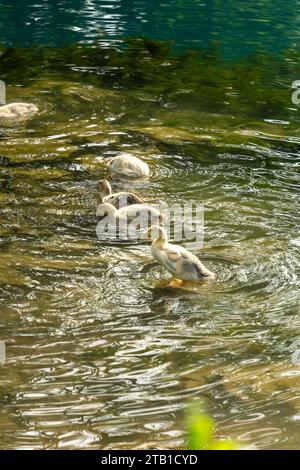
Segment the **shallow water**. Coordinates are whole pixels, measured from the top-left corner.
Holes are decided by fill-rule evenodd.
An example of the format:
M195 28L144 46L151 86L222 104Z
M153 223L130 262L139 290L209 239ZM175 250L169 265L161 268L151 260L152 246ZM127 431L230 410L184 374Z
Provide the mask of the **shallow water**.
M194 399L205 400L208 411L216 418L218 436L234 438L258 448L299 448L300 392L300 368L291 360L300 334L299 307L299 110L291 104L288 76L284 86L269 90L278 101L267 99L265 105L258 85L261 72L257 63L239 65L241 81L255 76L256 84L245 97L243 84L236 84L221 65L204 64L217 70L204 93L195 81L195 62L172 56L169 82L159 73L155 81L153 71L167 63L163 53L148 43L137 58L125 60L122 53L98 67L80 66L69 50L55 51L62 64L52 70L47 51L42 67L34 66L35 57L21 55L22 69L17 54L0 63L7 82L9 101L22 100L37 103L42 113L27 122L0 124L0 221L0 293L1 305L0 338L7 342L7 363L0 366L0 448L98 449L129 448L180 448L185 446L184 408ZM151 259L149 245L103 243L96 238L96 181L109 175L105 159L123 150L142 156L151 166L152 176L149 181L131 182L113 180L113 189L132 189L151 203L196 201L205 205L205 246L195 252L216 275L216 281L185 288L166 287L167 272ZM88 51L78 50L83 62Z

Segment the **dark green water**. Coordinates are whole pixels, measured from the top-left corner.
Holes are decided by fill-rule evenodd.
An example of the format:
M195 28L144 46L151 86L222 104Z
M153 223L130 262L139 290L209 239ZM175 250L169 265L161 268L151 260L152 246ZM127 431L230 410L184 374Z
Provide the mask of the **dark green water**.
M155 2L44 2L43 10L27 1L14 3L1 2L1 32L0 79L6 81L8 102L25 101L37 104L42 112L26 122L0 122L0 339L7 343L7 363L0 366L0 448L71 448L183 448L185 440L184 408L195 399L204 399L217 424L218 437L231 437L263 449L299 449L300 395L300 368L292 359L300 333L299 308L299 166L300 162L299 107L291 102L291 83L300 78L296 2L286 2L284 11L279 2L230 2ZM96 182L103 177L110 177L105 158L124 150L137 154L148 162L153 176L146 182L111 181L114 189L132 189L151 203L196 201L205 205L205 246L196 252L216 275L216 281L184 289L164 286L169 274L152 260L148 244L115 244L96 240ZM142 36L176 41L171 51L168 43L138 40L119 42L123 36ZM213 39L221 40L221 47L210 47ZM33 43L55 46L27 48ZM140 11L137 21L132 11ZM235 57L234 63L222 60ZM185 50L194 45L198 51Z
M262 0L257 2L246 0L172 0L165 1L155 0L82 0L35 1L17 0L13 2L0 0L1 16L0 22L1 42L10 45L26 46L34 44L57 46L68 43L81 42L87 44L114 42L127 37L138 37L145 36L153 39L170 40L180 49L193 48L206 48L213 42L220 44L222 53L229 57L242 55L262 48L272 52L277 52L288 47L299 47L299 0L286 0L283 5L282 0Z

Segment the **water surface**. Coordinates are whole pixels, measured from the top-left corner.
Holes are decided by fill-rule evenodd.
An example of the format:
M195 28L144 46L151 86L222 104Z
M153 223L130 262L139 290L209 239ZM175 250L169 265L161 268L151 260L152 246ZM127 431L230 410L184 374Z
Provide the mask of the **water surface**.
M168 52L165 44L141 41L123 45L120 50L71 46L57 49L1 50L0 71L8 86L8 101L34 101L42 113L25 123L0 123L0 299L1 303L0 338L7 342L7 363L0 366L0 448L5 449L75 449L182 448L185 444L184 408L195 399L206 400L207 410L216 418L218 437L231 437L261 449L299 449L300 371L292 359L300 329L299 314L299 108L291 103L291 81L299 77L299 59L293 46L278 59L262 53L229 66L222 63L213 49L202 54ZM169 274L151 258L149 244L116 244L97 240L95 210L97 201L96 184L99 178L110 177L105 159L125 149L147 160L153 175L147 182L112 181L113 189L132 189L150 203L194 201L205 204L205 246L195 252L216 275L216 281L188 289L164 286ZM16 42L16 35L1 25L7 43ZM35 42L39 30L29 27ZM120 5L117 1L111 15L116 14ZM91 7L96 2L77 2ZM145 7L146 2L131 2Z
M75 0L71 1L61 0L54 1L45 0L41 2L29 0L0 0L1 17L0 22L1 42L7 45L18 45L23 47L34 44L57 46L68 43L80 42L87 44L101 43L103 45L130 37L148 37L152 39L170 40L177 49L196 48L207 48L212 42L220 44L223 55L231 58L254 52L257 48L273 52L278 52L286 48L299 46L299 0L286 0L282 9L282 0L265 0L258 2L243 0L169 0L164 2L159 0Z

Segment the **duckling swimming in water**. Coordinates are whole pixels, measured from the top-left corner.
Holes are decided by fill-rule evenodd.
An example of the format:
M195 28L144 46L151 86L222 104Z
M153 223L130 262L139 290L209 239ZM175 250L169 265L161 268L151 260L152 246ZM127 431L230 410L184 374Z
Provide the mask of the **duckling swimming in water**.
M115 239L129 239L139 240L141 232L143 232L153 224L160 225L164 217L158 210L145 204L135 204L118 209L109 203L103 203L98 206L96 213L97 216L102 218L97 225L96 232L100 240L103 236Z
M22 103L16 102L18 103L12 103L1 106L0 107L0 118L9 119L23 119L31 116L39 111L37 106L35 104L29 103Z
M149 176L150 172L148 164L143 161L137 157L133 155L127 153L123 153L118 156L112 158L109 164L111 171L115 174L132 178L141 178Z
M136 204L143 204L143 201L136 195L132 193L123 191L125 192L112 193L112 189L110 183L105 179L98 181L97 187L99 191L99 194L101 198L103 203L108 203L112 205L118 209L122 207L131 205Z
M108 215L113 217L117 219L121 219L126 220L129 222L134 219L138 217L144 218L148 220L148 217L151 216L151 218L161 222L162 217L163 217L159 210L146 204L134 204L118 209L110 203L106 202L99 205L96 212L96 216L103 216L107 213Z
M150 232L155 229L159 235L153 242L151 248L151 252L154 258L161 264L177 279L184 281L198 281L207 278L214 278L214 273L208 270L196 256L183 247L169 243L168 240L167 234L164 228L160 227L152 227L147 231L147 235L142 238L147 238Z

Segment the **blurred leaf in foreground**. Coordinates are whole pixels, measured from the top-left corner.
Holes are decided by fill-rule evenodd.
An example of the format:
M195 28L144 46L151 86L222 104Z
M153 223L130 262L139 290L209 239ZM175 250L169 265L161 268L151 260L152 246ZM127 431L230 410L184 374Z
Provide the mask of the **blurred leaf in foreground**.
M232 440L214 440L215 428L215 422L211 417L201 411L200 407L193 406L189 408L187 417L188 437L188 447L192 450L237 450L239 447L238 443Z

